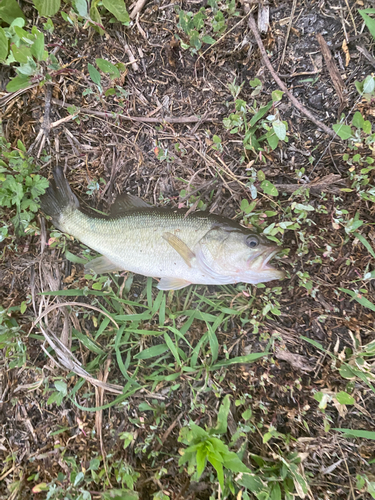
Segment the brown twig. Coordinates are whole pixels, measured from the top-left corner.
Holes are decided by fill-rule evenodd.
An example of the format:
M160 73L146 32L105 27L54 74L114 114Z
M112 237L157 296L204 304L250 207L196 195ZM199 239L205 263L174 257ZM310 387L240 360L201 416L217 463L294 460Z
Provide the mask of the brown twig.
M36 139L35 139L34 143L30 146L28 150L28 154L31 154L33 148L39 144L39 148L37 154L37 158L39 158L42 150L45 144L46 140L49 141L49 135L51 127L50 113L51 109L52 86L47 84L46 88L45 101L45 110L42 124Z
M125 44L124 46L124 50L127 55L129 59L129 61L134 71L137 72L139 69L139 67L137 63L132 50L128 44Z
M349 4L348 1L349 0L345 0L345 4L346 3L353 26L355 34L356 36L357 34L357 30L355 21L353 16L352 9Z
M178 425L181 418L182 418L183 414L182 412L172 423L164 433L160 441L155 448L155 451L160 451L164 443L176 425Z
M302 105L288 89L279 77L272 66L262 41L254 18L250 12L248 22L249 26L253 33L259 49L261 53L263 61L265 65L268 69L275 81L279 87L287 96L293 105L311 121L319 128L327 134L332 137L337 137L334 131L315 117L311 112Z
M368 61L375 69L375 58L364 48L358 45L357 44L356 48Z
M285 40L284 47L281 59L279 65L279 70L282 64L283 65L287 47L292 26L296 7L296 0L293 0L293 3L291 12L290 16L290 20L288 24L287 32Z
M119 41L123 47L124 51L128 57L129 61L129 63L132 67L135 72L139 71L139 67L136 59L131 48L123 37L121 33L118 31L116 31L116 34Z
M137 1L131 13L130 14L130 19L134 19L136 17L137 13L141 11L145 4L147 0L137 0Z
M212 121L214 121L214 118L208 118L204 116L200 118L196 116L176 117L132 117L130 116L112 112L101 112L93 110L89 108L79 108L80 112L85 114L97 116L103 118L110 118L143 123L172 123L176 124L193 123ZM72 106L57 99L52 99L53 103L65 108Z
M292 193L299 189L310 189L312 194L319 194L323 192L328 192L336 194L340 194L340 185L343 185L343 180L340 175L334 174L330 174L324 177L305 184L275 184L275 186L279 191L288 193Z
M321 49L321 51L328 69L330 77L334 86L336 90L337 95L339 99L339 105L338 116L340 117L342 111L347 104L347 100L345 96L346 89L340 73L334 61L330 50L325 40L319 32L316 36Z

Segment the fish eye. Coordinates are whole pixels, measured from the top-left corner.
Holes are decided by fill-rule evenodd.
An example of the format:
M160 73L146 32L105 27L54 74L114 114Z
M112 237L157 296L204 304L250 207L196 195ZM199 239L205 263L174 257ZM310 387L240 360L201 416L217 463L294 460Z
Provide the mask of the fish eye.
M255 236L249 236L248 238L247 236L246 242L247 246L248 246L253 249L257 247L259 244L259 239Z

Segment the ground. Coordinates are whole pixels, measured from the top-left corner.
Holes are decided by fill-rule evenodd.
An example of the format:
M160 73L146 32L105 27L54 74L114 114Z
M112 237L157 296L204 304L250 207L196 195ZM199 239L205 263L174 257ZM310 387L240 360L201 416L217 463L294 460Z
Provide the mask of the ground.
M16 237L10 223L13 209L4 207L2 217L10 233L0 244L1 365L0 382L0 498L106 498L102 492L123 488L118 498L132 498L131 489L142 499L287 498L285 475L296 498L326 499L371 498L375 448L372 439L348 436L334 429L373 430L375 405L372 360L375 322L374 205L370 190L373 181L371 140L347 142L327 134L291 104L286 95L267 112L287 123L288 136L273 149L264 141L262 150L244 149L245 129L226 126L229 115L248 105L248 120L280 90L263 63L248 20L247 4L237 4L231 16L223 6L225 29L220 33L212 31L214 7L204 6L207 17L199 33L214 36L217 43L197 49L179 23L178 9L197 14L202 3L173 3L147 2L130 27L120 25L107 11L102 12L103 35L76 14L71 25L59 13L53 17L54 31L49 35L30 3L23 6L28 21L45 33L48 52L54 51L59 63L49 84L33 86L9 99L4 87L15 74L13 65L2 67L3 133L14 149L19 139L31 153L41 176L50 177L53 167L61 164L74 191L86 205L106 212L118 193L130 192L157 206L203 208L266 232L285 249L277 263L286 270L286 279L263 286L192 287L176 292L159 292L146 277L127 275L86 276L82 264L88 252L78 241L60 234L39 214L31 235ZM300 103L331 129L344 113L347 124L358 110L365 120L373 121L373 101L360 97L354 81L362 82L373 70L371 58L372 39L358 10L365 2L301 1L285 3L270 1L270 22L262 38L273 68ZM203 429L215 428L228 394L230 403L221 439L263 483L264 496L242 485L240 471L226 470L226 486L234 489L220 494L215 468L208 464L198 482L187 465L178 465L186 443L181 437L192 420ZM102 72L100 82L88 66L98 58L125 65L114 81ZM341 99L316 34L322 34L343 83ZM36 139L43 123L47 139L41 152ZM258 139L266 130L259 126L254 132ZM137 61L129 63L129 49ZM69 15L69 2L62 8ZM77 358L73 367L70 352Z

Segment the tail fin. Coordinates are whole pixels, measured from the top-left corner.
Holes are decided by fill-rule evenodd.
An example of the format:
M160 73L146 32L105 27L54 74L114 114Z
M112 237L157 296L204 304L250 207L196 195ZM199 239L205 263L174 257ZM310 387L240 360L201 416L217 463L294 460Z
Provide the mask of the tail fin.
M51 216L53 224L57 227L59 227L59 222L62 214L68 209L79 209L79 203L78 199L72 191L67 180L64 175L61 167L56 167L53 173L54 179L50 181L50 185L47 189L44 195L40 196L41 207L42 211L47 215Z

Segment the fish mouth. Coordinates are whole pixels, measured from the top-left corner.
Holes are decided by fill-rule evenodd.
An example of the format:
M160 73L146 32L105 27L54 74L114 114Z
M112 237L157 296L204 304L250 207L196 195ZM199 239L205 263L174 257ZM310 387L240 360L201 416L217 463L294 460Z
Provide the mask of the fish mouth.
M250 257L249 261L249 265L252 270L260 272L267 272L271 271L281 277L284 276L284 272L269 264L269 263L273 258L281 249L278 247L273 246L260 253L255 259Z
M262 254L262 258L266 253L266 257L263 261L261 268L263 270L277 270L276 268L268 264L271 260L279 251L279 249L274 247Z

